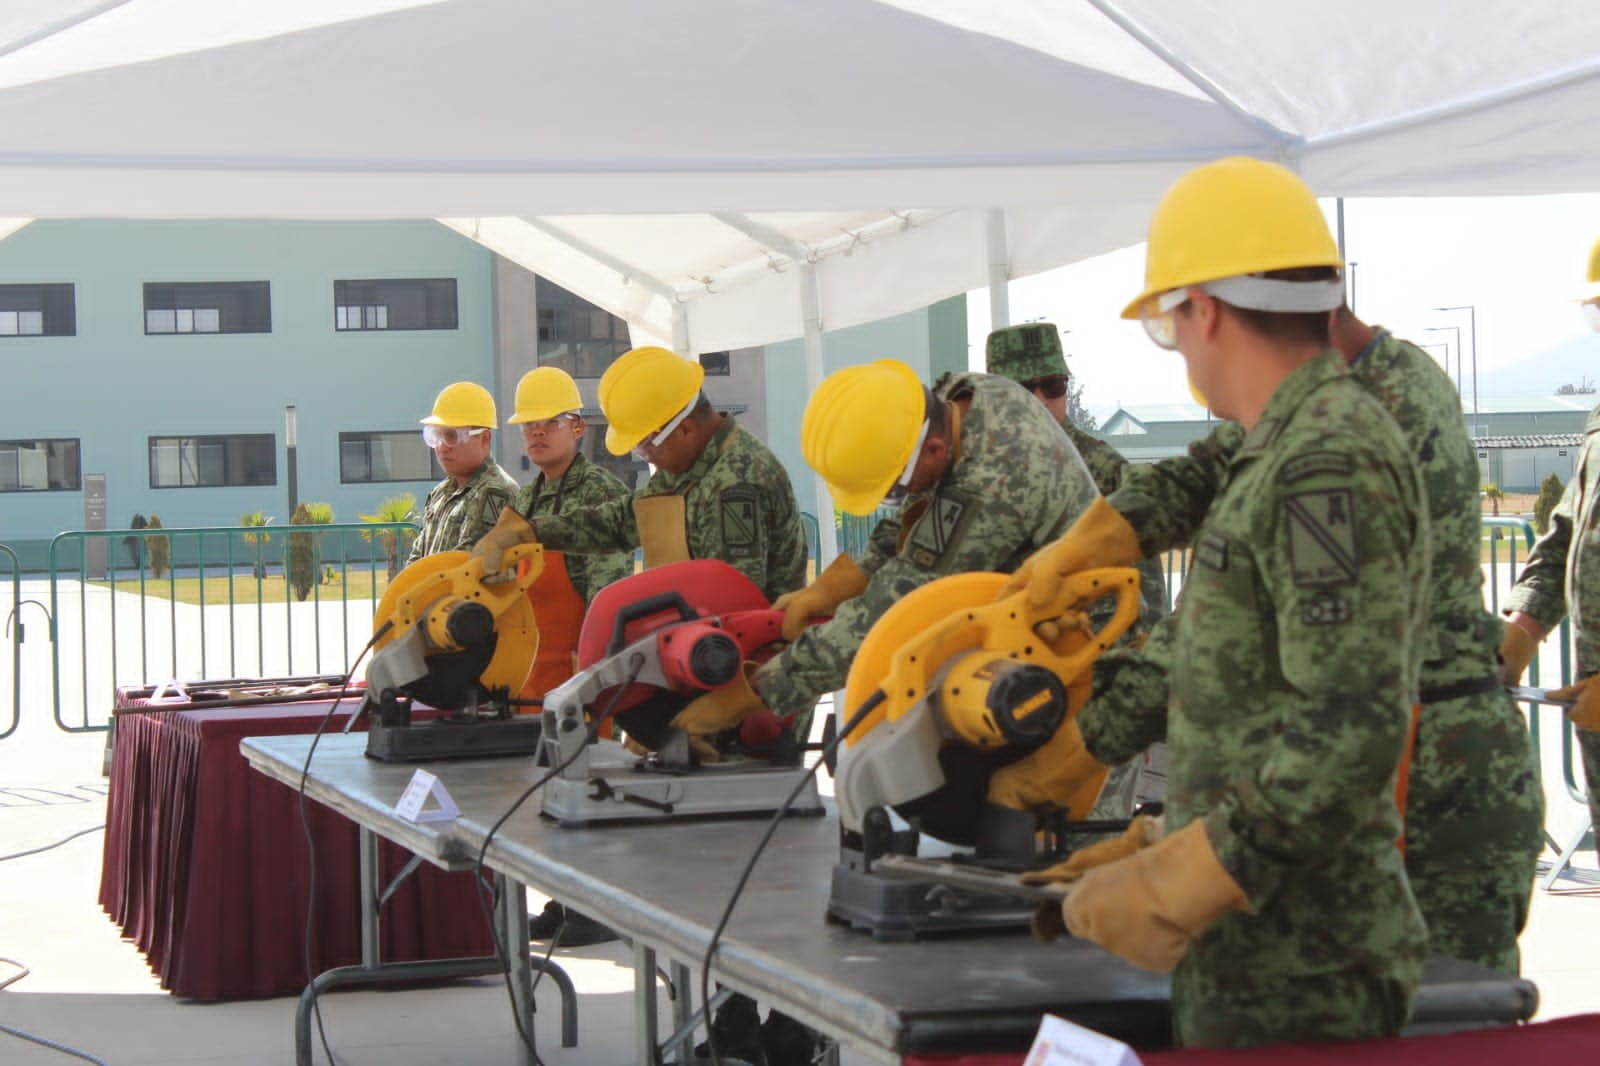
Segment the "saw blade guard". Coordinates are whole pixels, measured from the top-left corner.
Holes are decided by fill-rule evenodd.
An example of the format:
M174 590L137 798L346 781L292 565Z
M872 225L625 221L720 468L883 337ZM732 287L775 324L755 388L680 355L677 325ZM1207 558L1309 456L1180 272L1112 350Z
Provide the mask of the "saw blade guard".
M1031 609L1024 593L995 601L1009 576L991 573L958 574L932 582L903 597L875 624L856 657L846 685L846 710L851 713L880 688L886 698L849 736L837 771L836 796L845 828L855 829L870 806L890 806L932 835L957 844L973 844L990 775L1049 742L1076 713L1090 694L1093 662L1138 620L1139 576L1132 568L1098 568L1070 576L1055 603ZM1089 607L1107 597L1115 599L1115 612L1098 630L1089 621ZM1094 798L1081 804L1075 796L1068 817L1083 817Z
M505 565L515 570L514 580L485 584L482 561L463 551L437 553L420 559L397 574L380 600L374 616L374 662L394 644L420 645L426 674L406 686L408 694L432 706L455 710L500 691L513 694L520 689L533 665L538 646L538 631L533 607L525 592L543 569L543 548L533 543L513 547L505 553Z

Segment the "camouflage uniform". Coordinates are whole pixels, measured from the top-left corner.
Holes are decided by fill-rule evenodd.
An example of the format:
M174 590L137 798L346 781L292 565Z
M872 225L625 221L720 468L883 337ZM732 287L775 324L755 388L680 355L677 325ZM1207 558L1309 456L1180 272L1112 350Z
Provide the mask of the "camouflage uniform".
M1226 471L1226 482L1196 535L1195 560L1177 612L1149 647L1169 661L1167 829L1202 819L1222 865L1246 893L1254 912L1223 915L1194 940L1173 977L1173 1009L1180 1043L1211 1046L1394 1035L1406 1019L1428 946L1396 842L1402 826L1392 798L1424 655L1429 540L1422 482L1396 425L1349 376L1338 353L1330 352L1297 369L1281 383ZM1128 669L1128 651L1102 660L1105 671Z
M447 477L430 491L425 501L419 529L407 560L407 566L425 556L447 551L470 550L482 536L494 526L504 508L509 506L518 489L516 481L491 457L474 473L465 486L458 488L454 479Z
M1089 474L1047 411L1028 393L1003 378L979 374L957 374L945 381L935 395L948 402L970 395L970 408L960 416L950 469L930 491L908 499L897 516L879 523L866 550L855 562L870 579L864 593L843 603L829 621L808 628L789 647L754 673L753 684L766 703L780 713L808 713L819 694L843 687L854 655L874 622L900 597L939 576L972 571L1012 571L1036 549L1058 537L1096 496Z
M732 415L727 415L689 471L678 475L658 469L637 496L678 495L685 497L686 540L692 558L716 558L729 563L750 577L769 600L804 585L808 549L788 473L764 443L738 425ZM633 495L560 516L539 516L534 522L539 540L549 548L569 553L631 552L641 545L632 507Z
M620 480L579 453L562 476L552 484L541 471L535 481L519 489L512 507L529 519L543 515L555 515L581 508L590 508L613 501L630 501L632 495ZM587 603L605 586L635 572L631 553L569 555L564 560L568 579L580 597Z
M1416 347L1383 332L1351 363L1351 374L1395 418L1424 477L1433 548L1430 570L1431 606L1421 674L1421 703L1406 799L1406 866L1435 951L1515 974L1519 967L1517 938L1525 923L1537 856L1541 852L1544 799L1530 737L1521 713L1499 684L1493 667L1501 625L1483 608L1477 464L1461 418L1457 393L1435 363ZM1243 440L1242 428L1229 422L1191 449L1190 459L1142 468L1111 501L1138 530L1143 544L1164 547L1186 542L1220 486ZM1082 719L1087 744L1097 756L1116 757L1160 730L1160 724L1137 720L1151 715L1148 689L1129 688L1116 655L1096 671L1097 691L1108 693ZM1142 676L1152 669L1145 662L1135 669Z
M986 341L986 366L989 373L1023 383L1058 374L1071 380L1057 329L1052 323L1031 323L992 331ZM1118 487L1128 460L1110 444L1091 435L1066 416L1060 424L1080 455L1101 495L1110 496ZM1092 819L1124 819L1132 813L1143 754L1137 753L1113 766L1097 802L1087 816ZM1160 560L1154 553L1135 564L1140 578L1140 629L1148 629L1169 612L1166 588Z
M1584 446L1573 476L1551 514L1548 530L1535 545L1514 589L1501 605L1505 612L1520 610L1532 616L1548 632L1570 613L1573 623L1578 679L1600 672L1600 550L1600 515L1596 515L1596 502L1600 495L1600 406L1595 407L1586 421ZM1586 779L1592 827L1600 834L1600 731L1577 731Z

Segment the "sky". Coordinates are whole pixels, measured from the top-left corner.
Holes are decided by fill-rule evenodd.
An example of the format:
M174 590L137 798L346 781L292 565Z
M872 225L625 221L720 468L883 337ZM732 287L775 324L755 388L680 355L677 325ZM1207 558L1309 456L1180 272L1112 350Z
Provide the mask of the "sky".
M1577 378L1592 361L1592 382L1600 382L1600 336L1587 331L1571 298L1584 283L1589 248L1600 234L1600 193L1531 197L1344 200L1345 252L1358 316L1424 346L1456 373L1457 335L1450 327L1460 325L1463 393L1471 402L1473 354L1472 318L1476 319L1476 358L1480 395L1550 393ZM1142 287L1144 247L1139 245L1010 283L1011 321L1052 320L1063 330L1070 370L1085 387L1084 402L1101 422L1121 405L1190 401L1181 356L1153 346L1137 322L1121 322L1117 313ZM968 296L970 362L980 370L990 318L986 289ZM1336 205L1330 199L1322 203L1332 225ZM1433 308L1466 305L1476 310L1444 312Z

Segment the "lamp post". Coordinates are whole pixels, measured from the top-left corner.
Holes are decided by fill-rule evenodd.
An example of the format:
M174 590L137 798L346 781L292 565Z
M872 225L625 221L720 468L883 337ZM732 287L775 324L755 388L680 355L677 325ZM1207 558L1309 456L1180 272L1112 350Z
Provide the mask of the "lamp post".
M287 455L287 481L289 516L292 517L298 505L297 466L297 422L295 405L291 404L285 406L285 436Z
M1472 422L1473 430L1472 434L1475 439L1479 433L1478 413L1475 314L1475 305L1455 305L1435 308L1436 311L1445 312L1468 310L1473 363L1472 372L1473 394L1472 399L1473 413ZM1458 367L1459 365L1459 342L1458 344Z
M1456 382L1459 396L1462 391L1462 364L1460 328L1457 324L1447 326L1435 326L1425 327L1426 330L1438 332L1453 331L1455 338L1455 348L1457 365Z
M1444 349L1443 366L1448 377L1449 346L1447 342L1438 342L1436 343L1423 343L1418 345L1419 348L1426 349Z

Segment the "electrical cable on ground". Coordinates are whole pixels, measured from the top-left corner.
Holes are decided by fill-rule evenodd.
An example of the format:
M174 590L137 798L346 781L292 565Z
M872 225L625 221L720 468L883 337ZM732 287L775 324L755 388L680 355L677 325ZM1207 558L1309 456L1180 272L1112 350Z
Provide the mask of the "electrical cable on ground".
M83 829L53 843L6 855L0 857L0 862L8 861L46 852L62 846L80 837L105 829L105 823Z
M796 784L772 817L742 871L708 943L702 962L700 986L702 1004L710 1004L710 976L712 964L721 936L750 877L758 860L795 801L821 767L827 764L838 747L886 697L881 688L868 697L838 731L836 736L824 746L819 758ZM708 1013L705 1019L708 1049L713 1066L723 1066L712 1019Z
M109 1066L103 1060L82 1051L1 1023L0 1031L17 1038L71 1056L102 1066ZM31 970L19 961L1 956L0 961L17 967L19 972L0 982L1 991L30 974Z

